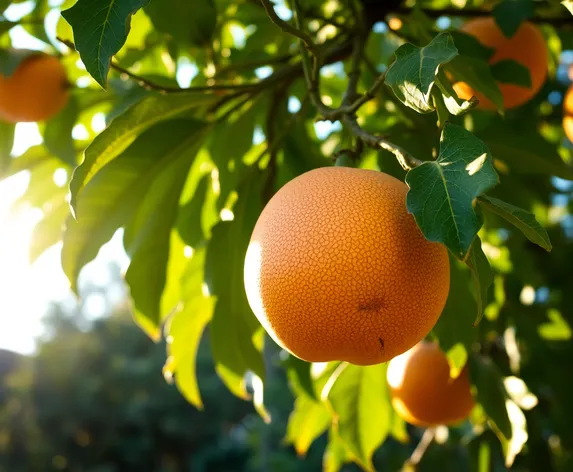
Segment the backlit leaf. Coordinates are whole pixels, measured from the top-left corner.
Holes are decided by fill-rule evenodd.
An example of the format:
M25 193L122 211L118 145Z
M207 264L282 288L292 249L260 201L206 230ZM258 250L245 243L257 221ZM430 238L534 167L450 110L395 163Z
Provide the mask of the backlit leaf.
M294 445L296 451L299 456L304 456L314 440L324 433L327 429L331 421L331 415L325 404L312 399L305 395L298 396L294 404L294 408L289 418L287 429L286 442Z
M150 0L78 0L73 7L62 12L62 15L73 28L75 45L88 72L105 89L107 85L107 79L112 57L119 51L126 41L130 28L131 16L138 10L146 5Z
M447 123L442 133L440 145L440 152L436 161L428 161L410 171L405 178L410 189L407 196L407 206L427 240L444 243L458 258L462 258L469 249L482 223L481 219L473 208L474 199L497 184L499 180L492 163L492 157L484 143L460 126Z

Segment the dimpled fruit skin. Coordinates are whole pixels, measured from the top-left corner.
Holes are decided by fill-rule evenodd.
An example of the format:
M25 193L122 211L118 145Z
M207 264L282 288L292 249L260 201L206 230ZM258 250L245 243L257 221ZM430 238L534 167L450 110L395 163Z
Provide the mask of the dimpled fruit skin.
M406 209L407 186L396 178L377 171L340 167L329 167L312 170L290 181L279 190L263 210L254 229L245 262L245 286L249 303L260 322L278 344L299 358L313 362L343 360L359 365L369 365L384 362L412 347L430 331L441 314L449 291L449 263L447 251L443 245L427 241Z
M391 360L388 365L387 376L393 406L397 413L406 421L412 424L423 427L452 424L463 420L468 416L474 405L466 366L455 380L450 377L450 369L446 356L435 343L421 342L409 351Z
M57 58L42 54L31 56L23 60L11 76L7 77L0 76L0 118L6 121L14 123L21 122L32 122L46 120L54 116L63 109L67 102L68 98L67 81L65 69Z
M537 26L529 22L523 22L514 36L506 39L492 17L472 19L462 26L462 31L475 37L483 44L496 50L488 62L494 64L502 60L512 59L526 67L530 72L532 87L524 87L513 84L498 84L504 99L504 108L509 109L524 104L537 94L546 80L548 63L548 51L545 39ZM454 87L459 96L464 99L469 99L474 94L480 101L479 108L494 109L493 103L484 96L464 83L456 83Z

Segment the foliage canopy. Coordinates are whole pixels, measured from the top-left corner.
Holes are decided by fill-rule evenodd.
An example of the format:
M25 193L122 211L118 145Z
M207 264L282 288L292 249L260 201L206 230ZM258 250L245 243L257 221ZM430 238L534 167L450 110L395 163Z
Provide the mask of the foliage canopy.
M153 340L169 340L164 373L198 409L204 406L195 368L195 355L207 325L217 373L230 391L244 399L252 398L259 414L268 420L264 397L266 339L247 303L243 287L243 261L251 231L266 201L287 181L309 169L343 162L392 174L409 184L407 205L426 238L443 243L451 252L452 285L446 308L431 335L446 353L454 374L468 361L478 406L451 437L466 444L474 464L516 465L528 469L570 470L573 448L572 378L563 373L571 356L572 256L570 204L573 176L571 145L562 129L561 97L569 85L563 51L573 50L571 2L521 0L409 1L310 0L272 3L267 0L100 0L66 0L59 7L46 0L30 0L24 17L0 20L0 73L9 76L30 51L13 50L9 31L20 27L44 43L45 52L59 56L74 87L65 110L39 127L45 141L19 156L10 156L15 126L0 123L0 178L26 171L31 175L28 190L16 204L40 208L44 215L34 231L30 259L62 240L62 266L75 293L80 272L119 228L131 263L124 278L130 291L135 321ZM385 365L359 367L335 362L314 366L288 356L282 361L296 399L287 438L301 454L327 429L329 441L324 460L326 470L336 471L349 461L371 470L373 453L389 438L407 442L406 427L392 411L385 382ZM458 29L467 17L492 15L508 37L526 20L539 24L550 52L549 77L539 94L520 108L504 110L499 83L530 85L530 72L512 59L489 65L490 50ZM480 110L475 100L460 100L451 85L456 79L467 83L494 103L497 111ZM59 168L68 171L64 186L51 177ZM536 397L536 407L526 401L529 389ZM50 25L53 10L57 16L56 32ZM18 2L1 1L1 11Z

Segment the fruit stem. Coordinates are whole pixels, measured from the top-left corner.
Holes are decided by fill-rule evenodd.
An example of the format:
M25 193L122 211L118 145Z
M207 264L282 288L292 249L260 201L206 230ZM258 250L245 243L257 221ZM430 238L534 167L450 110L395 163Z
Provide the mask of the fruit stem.
M435 438L436 431L436 427L428 427L424 432L420 441L411 455L409 459L406 460L402 469L403 472L409 472L415 470L416 466L420 463L426 451Z

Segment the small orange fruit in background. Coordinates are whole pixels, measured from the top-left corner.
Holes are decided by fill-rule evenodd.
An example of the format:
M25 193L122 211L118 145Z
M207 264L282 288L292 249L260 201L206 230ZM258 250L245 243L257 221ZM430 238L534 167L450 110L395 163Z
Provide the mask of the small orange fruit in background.
M342 167L326 167L312 170L291 180L278 191L263 210L253 231L245 262L245 288L250 305L260 322L277 343L292 354L306 361L317 362L341 360L360 365L369 365L384 362L407 350L426 336L440 316L449 293L450 273L448 254L445 246L426 240L406 207L407 185L392 176L377 171Z
M569 140L573 142L573 85L570 86L565 95L563 103L563 127L566 135Z
M21 122L31 122L47 120L60 112L66 104L69 96L68 85L65 68L60 62L58 58L42 54L38 54L27 57L21 62L12 75L5 77L0 75L0 118L6 121L14 123Z
M446 357L437 344L424 341L415 346L407 352L391 360L388 365L387 378L392 400L392 404L398 415L411 424L424 427L457 423L468 416L474 405L468 373L466 365L458 377L453 380L450 376L450 368Z
M510 38L505 37L492 17L472 19L462 26L461 31L476 37L481 43L496 50L489 61L491 65L503 60L514 60L529 69L532 87L524 87L513 84L498 84L504 99L504 107L508 109L515 108L527 102L537 94L543 85L547 77L548 67L548 51L545 39L537 26L530 22L523 22L515 34ZM453 86L460 98L468 99L475 95L480 101L479 107L485 109L496 109L491 101L465 83L459 82Z

